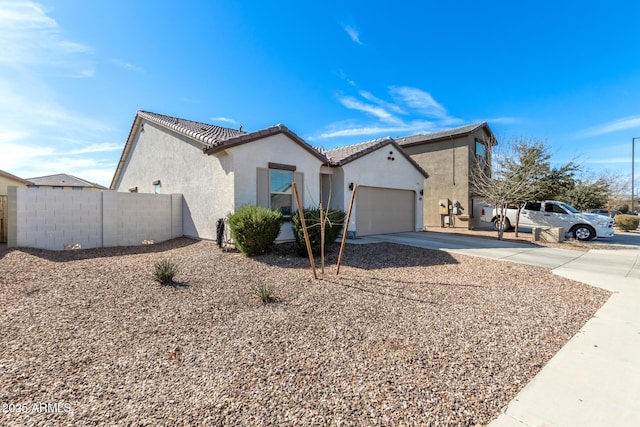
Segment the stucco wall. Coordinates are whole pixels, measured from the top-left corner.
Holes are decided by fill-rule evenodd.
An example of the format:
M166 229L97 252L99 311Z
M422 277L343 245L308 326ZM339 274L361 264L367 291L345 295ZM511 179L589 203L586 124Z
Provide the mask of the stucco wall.
M415 229L420 231L423 227L423 210L422 197L420 193L425 183L424 177L395 147L388 145L342 166L343 194L343 209L347 211L350 203L351 193L347 186L352 182L358 185L408 190L414 191L416 196L415 211ZM349 223L348 230L356 230L356 210L354 205ZM388 160L390 156L395 160Z
M182 212L180 195L162 195L118 193L114 191L62 191L42 189L9 187L9 215L8 246L19 246L53 250L64 250L66 245L78 245L83 249L101 247L132 245L141 245L143 240L161 241L182 236Z
M302 203L304 207L318 206L320 198L320 169L322 165L322 161L307 150L283 134L278 134L229 149L235 175L234 183L235 187L234 201L236 208L249 203L256 204L257 200L257 168L268 168L269 162L296 166L296 172L304 173L304 182L302 194ZM284 222L277 240L290 240L294 238L290 222Z
M459 202L462 209L461 215L455 217L454 226L458 228L473 228L476 221L474 217L469 174L475 158L475 138L486 141L489 139L486 130L482 129L467 136L432 142L427 142L419 145L404 147L411 157L429 173L429 178L425 184L424 193L424 227L439 227L441 223L441 217L439 209L439 200L446 199Z
M8 195L7 190L8 186L25 187L27 186L23 183L12 179L0 174L0 195Z
M154 181L160 180L161 184L160 194L179 193L183 195L184 236L208 239L215 239L216 221L233 210L233 169L229 156L209 156L204 154L202 150L204 146L153 123L143 120L144 131L136 130L133 146L124 166L122 175L114 190L121 192L128 192L130 188L138 187L138 193L155 193Z

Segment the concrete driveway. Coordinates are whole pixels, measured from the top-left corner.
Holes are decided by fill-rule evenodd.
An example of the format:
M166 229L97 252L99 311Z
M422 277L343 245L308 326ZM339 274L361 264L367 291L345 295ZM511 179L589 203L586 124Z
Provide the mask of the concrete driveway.
M621 426L640 425L640 318L640 234L620 233L613 237L592 242L594 249L587 252L540 247L525 243L515 243L475 237L431 232L416 232L369 236L348 241L352 243L365 243L388 242L545 267L550 268L553 273L584 283L609 290L614 293L601 309L583 327L543 368L503 410L497 419L490 423L490 427L519 426ZM603 245L620 245L622 249L597 249Z

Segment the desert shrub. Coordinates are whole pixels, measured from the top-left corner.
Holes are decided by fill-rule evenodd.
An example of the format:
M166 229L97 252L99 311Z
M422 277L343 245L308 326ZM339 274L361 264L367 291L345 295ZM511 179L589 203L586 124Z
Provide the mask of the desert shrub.
M618 214L614 217L614 221L617 227L618 228L625 231L635 230L638 228L640 221L640 217L635 215Z
M320 255L321 245L320 209L316 208L310 209L304 209L304 216L313 255ZM330 210L325 212L328 220L325 220L325 248L329 248L343 229L345 216L345 212L341 210ZM299 211L296 211L292 217L293 230L296 242L297 253L302 256L308 256L302 225L300 220Z
M255 296L264 304L276 301L274 294L274 289L271 285L263 284L262 285L256 286L253 291L254 296Z
M154 280L162 285L169 285L173 284L173 280L178 271L178 265L174 262L168 259L164 259L159 261L154 264L154 271L153 276Z
M248 205L238 208L235 213L229 214L227 218L231 234L237 248L243 253L249 256L264 254L270 251L280 231L282 215L280 212L271 210L267 208L251 205Z

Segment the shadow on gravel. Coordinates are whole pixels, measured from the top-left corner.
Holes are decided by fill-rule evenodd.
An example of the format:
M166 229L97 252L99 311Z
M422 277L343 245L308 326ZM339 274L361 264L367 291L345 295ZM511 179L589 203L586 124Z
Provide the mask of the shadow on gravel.
M448 252L415 247L392 243L372 243L355 245L349 244L345 245L341 264L341 268L349 267L358 269L369 270L420 266L425 267L439 265L459 264L457 260L451 256ZM297 255L295 244L291 243L277 244L271 253L255 257L254 260L268 265L286 268L293 268L310 269L309 257ZM338 259L340 246L336 243L329 248L325 254L325 268L336 268ZM314 257L316 268L320 270L320 257Z
M102 248L72 250L54 251L30 248L10 248L0 252L0 260L13 251L19 251L25 253L54 262L64 262L99 258L118 257L116 256L158 253L189 246L198 242L197 240L182 237L151 245L131 246L126 246Z

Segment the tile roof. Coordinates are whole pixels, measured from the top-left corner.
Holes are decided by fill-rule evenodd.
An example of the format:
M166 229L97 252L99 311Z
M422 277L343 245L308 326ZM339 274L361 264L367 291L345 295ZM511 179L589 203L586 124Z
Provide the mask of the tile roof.
M225 149L277 134L282 133L286 135L329 166L341 166L374 151L387 144L393 144L406 159L426 177L429 176L402 148L394 139L387 137L349 146L328 150L320 149L312 146L282 124L277 125L254 132L250 132L217 126L144 111L138 111L135 118L111 184L110 188L115 189L116 184L120 178L125 161L131 148L133 139L141 120L144 119L156 123L204 144L203 150L205 154L214 154Z
M395 138L398 143L402 146L425 142L433 141L450 138L450 137L466 135L471 133L480 128L485 127L492 133L488 126L487 121L480 122L471 124L449 129L431 133L424 133L403 137Z
M374 151L381 147L390 143L393 141L390 137L385 137L356 144L328 150L319 149L333 164L340 165L347 163L365 155L370 152Z
M290 130L283 124L279 124L268 128L253 132L247 133L224 140L217 141L203 150L207 154L213 154L228 148L277 134L282 133L286 135L312 154L324 162L328 162L327 158L317 149L310 145L296 134Z
M139 111L137 115L145 119L172 129L176 131L208 145L215 145L217 142L230 139L247 133L237 129L227 128L209 124L172 117L155 113L144 111Z
M428 173L403 150L395 140L390 137L385 137L383 138L377 139L361 143L329 150L320 150L328 159L332 165L338 166L342 166L350 162L366 155L387 145L391 145L413 165L417 169L428 179Z
M103 189L107 189L107 188L98 184L90 182L74 176L66 174L55 174L46 176L31 178L27 179L34 185L39 186L56 186L79 187L89 187Z

